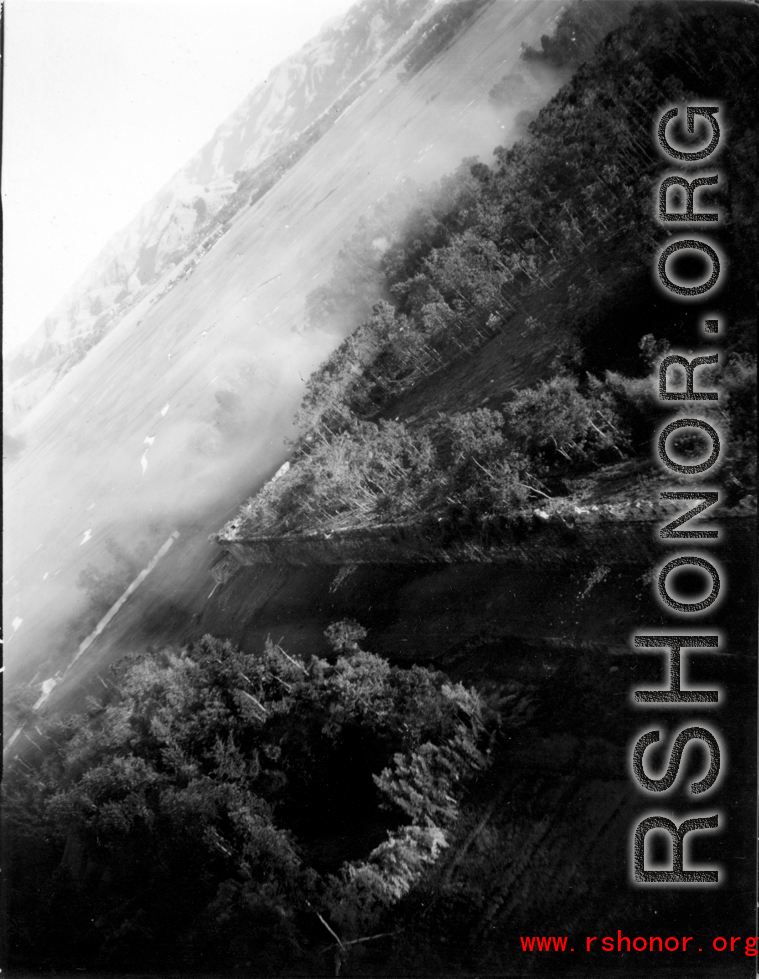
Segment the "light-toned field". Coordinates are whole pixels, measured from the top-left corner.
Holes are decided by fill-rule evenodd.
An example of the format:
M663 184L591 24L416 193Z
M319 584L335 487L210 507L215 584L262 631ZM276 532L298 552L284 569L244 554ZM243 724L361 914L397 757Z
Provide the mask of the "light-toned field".
M66 673L47 701L48 708L67 703L83 679L162 628L167 632L196 610L214 585L207 571L216 549L206 539L287 456L285 444L306 377L340 339L334 334L293 332L303 324L305 295L328 277L335 255L366 210L406 178L424 184L453 169L465 155L489 160L494 146L508 140L519 105L497 113L486 92L518 63L521 43L535 44L551 27L561 8L555 0L497 0L441 55L410 81L400 82L395 67L373 83L328 132L266 196L240 216L189 277L180 280L181 268L174 270L27 416L19 432L29 447L6 475L5 625L6 673L11 688ZM130 551L152 556L174 530L179 538L99 638L66 674L78 644L95 623L76 578L89 563L107 571L112 562L104 546L110 537ZM213 423L217 392L244 384L251 426L222 447ZM153 302L171 276L179 281L165 297Z

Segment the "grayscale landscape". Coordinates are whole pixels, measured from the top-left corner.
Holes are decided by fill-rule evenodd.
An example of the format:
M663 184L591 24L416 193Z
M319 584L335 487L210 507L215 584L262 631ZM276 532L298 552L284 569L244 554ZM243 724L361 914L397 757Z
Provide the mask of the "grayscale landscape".
M757 8L747 3L607 0L361 0L271 73L104 250L28 340L6 358L4 397L5 956L15 975L390 976L651 975L651 956L586 950L585 935L691 934L710 943L698 961L668 953L655 968L663 976L744 976L749 958L713 953L710 935L753 932L756 747L756 304ZM662 683L662 656L634 649L632 635L676 629L656 590L656 574L678 545L658 533L683 507L660 493L697 485L663 470L655 455L658 364L670 351L694 351L717 302L725 324L713 344L721 359L698 376L721 394L698 408L724 436L719 505L697 519L720 528L717 554L729 586L692 629L726 638L688 659L688 682L727 691L728 711L699 713L730 745L716 800L728 830L699 843L698 859L727 868L720 888L644 888L631 884L631 833L649 803L631 779L630 747L645 723L630 690ZM666 168L653 133L664 106L720 97L726 121L720 188L704 199L725 214L716 234L729 259L729 280L716 299L678 304L654 282L654 255L677 229L655 221L654 191ZM571 938L568 952L526 953L524 935ZM707 442L697 433L671 440L681 459L699 459ZM681 814L691 802L683 776L666 804ZM668 703L656 720L672 730L684 717ZM706 756L694 747L684 766L694 778ZM682 573L684 595L702 586Z

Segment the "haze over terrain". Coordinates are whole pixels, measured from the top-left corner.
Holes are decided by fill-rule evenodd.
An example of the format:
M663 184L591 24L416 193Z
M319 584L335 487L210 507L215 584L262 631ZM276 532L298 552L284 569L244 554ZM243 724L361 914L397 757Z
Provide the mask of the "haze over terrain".
M400 70L403 48L440 6L415 0L389 4L365 0L281 65L219 128L209 143L143 208L134 223L118 234L10 366L18 380L6 391L16 454L6 474L6 665L10 686L33 681L35 691L55 675L60 682L79 647L130 581L165 547L159 563L53 694L76 685L77 669L128 650L138 637L121 623L167 623L195 607L214 585L207 571L216 554L206 538L283 462L304 380L341 338L334 330L304 330L304 299L329 274L335 256L363 215L406 180L426 185L474 154L490 161L494 147L514 139L515 118L557 89L559 78L525 100L495 108L486 93L519 62L520 48L550 30L560 8L550 0L484 3L445 49L410 78Z
M13 0L6 6L3 184L5 255L3 351L15 351L56 307L114 232L131 222L142 205L206 142L211 132L273 68L317 33L326 21L347 11L351 0L284 0L277 4L242 4L233 0L190 3L154 2L147 4L95 0L74 4Z
M283 105L267 94L218 132L205 156L219 166L231 144L247 154L214 204L181 196L165 195L176 223L146 209L124 256L124 298L93 272L40 344L38 360L17 363L17 427L3 434L13 503L9 595L11 688L6 703L3 842L8 964L24 973L155 975L539 975L554 971L535 937L550 935L564 975L649 975L648 963L611 937L663 947L665 934L687 936L705 975L742 975L742 953L725 957L713 935L753 935L755 867L744 855L755 843L756 707L756 169L759 109L755 96L759 9L741 0L523 2L365 0L288 63L311 64L289 76L283 104L320 111L263 158L236 128ZM714 236L730 270L714 293L666 296L656 269L682 231L661 219L657 194L671 168L656 132L665 106L708 105L720 97L719 185L699 202L723 216ZM690 856L712 886L647 888L648 869L674 868L668 807L710 817ZM665 694L679 655L682 691L706 691L695 722ZM666 638L686 617L709 642L668 655ZM694 402L682 356L699 348L707 355L694 384L718 397ZM671 127L678 146L698 154L711 126ZM675 951L664 972L691 979L693 961ZM676 262L672 275L699 282L704 263ZM691 218L681 187L665 217ZM674 761L661 780L655 775L668 741ZM318 88L328 77L333 101L322 112ZM653 716L665 735L646 754ZM710 532L687 542L678 533L683 524ZM703 318L718 316L717 333L706 337ZM671 782L686 737L688 758Z

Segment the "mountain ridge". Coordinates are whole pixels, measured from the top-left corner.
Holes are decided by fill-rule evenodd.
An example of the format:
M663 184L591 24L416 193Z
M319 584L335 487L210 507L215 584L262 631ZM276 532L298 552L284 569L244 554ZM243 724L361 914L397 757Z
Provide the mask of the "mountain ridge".
M145 583L138 603L158 601L156 616L191 601L166 596L187 573L199 600L208 594L207 568L217 552L207 539L287 457L281 438L294 434L292 423L306 377L318 366L349 326L305 327L307 296L328 277L332 263L361 218L400 190L410 199L460 162L463 150L490 159L494 145L513 137L514 121L526 102L495 106L486 98L490 89L519 59L521 42L533 43L554 23L557 7L547 0L491 4L409 80L398 77L407 42L404 38L363 93L254 205L243 209L213 248L195 252L148 291L23 419L14 434L19 442L7 467L6 563L14 570L5 583L12 681L31 680L37 668L52 676L58 656L66 657L95 623L73 624L90 600L76 582L86 567L109 568L112 561L106 545L111 537L130 552L140 547L153 554L171 531L179 528L183 538L165 560L180 565ZM118 645L117 633L109 631L107 645ZM77 635L59 626L65 619Z
M361 0L345 13L327 21L317 35L294 54L280 62L217 127L209 140L141 207L133 219L111 236L103 248L32 335L9 356L6 368L8 383L5 408L11 426L39 401L166 272L171 270L217 229L219 214L239 189L246 191L245 177L319 119L347 90L433 8L432 0Z

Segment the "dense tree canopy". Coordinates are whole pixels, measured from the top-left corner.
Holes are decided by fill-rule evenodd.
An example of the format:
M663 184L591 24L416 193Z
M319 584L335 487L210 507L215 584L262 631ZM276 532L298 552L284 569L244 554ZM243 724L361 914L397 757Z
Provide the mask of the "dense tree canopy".
M586 57L568 84L543 108L525 140L497 151L493 168L468 158L455 173L421 194L404 222L392 206L361 226L311 307L356 310L362 282L373 284L364 295L384 296L309 380L297 420L302 432L288 476L250 501L241 514L246 533L319 526L338 516L349 523L410 519L425 511L445 523L452 514L467 510L472 528L479 518L495 518L544 493L546 483L561 487L564 474L648 452L653 412L644 373L655 369L663 331L676 343L691 343L694 325L681 309L663 309L651 285L652 255L671 232L654 223L654 184L663 166L650 131L662 105L729 91L729 141L720 161L730 192L717 195L725 218L719 236L731 259L729 292L723 298L732 322L720 369L726 392L720 423L731 430L730 449L738 486L751 486L750 459L745 447L753 432L751 384L737 378L755 376L754 176L759 118L755 97L754 15L741 4L657 3L639 7L589 55L601 32L630 8L622 5L608 18L589 0L562 13L555 36L525 57L574 64ZM553 375L503 405L498 453L452 471L446 455L444 428L474 422L460 417L405 424L388 421L407 394L477 351L518 318L536 340L548 340L556 350ZM709 57L708 79L699 69Z
M273 642L255 656L209 636L187 648L159 648L118 665L107 696L83 715L40 725L37 763L11 766L5 784L10 930L17 962L68 968L244 968L258 975L323 972L383 940L395 942L396 974L417 956L427 974L450 964L501 971L516 927L550 933L558 919L568 931L581 919L595 869L596 908L624 909L626 928L647 911L636 893L625 904L604 880L608 851L591 843L579 861L565 837L601 840L624 806L614 797L629 729L612 744L620 702L612 698L610 672L602 654L590 648L555 665L548 649L533 655L531 679L499 685L490 698L420 665L403 670L362 649L366 633L354 622L342 621L327 630L331 654L297 658ZM311 329L354 330L307 382L291 466L244 506L237 531L254 535L411 521L441 541L501 538L526 508L563 491L565 478L650 452L651 431L660 414L652 372L671 344L693 342L693 319L651 300L652 253L671 233L653 222L654 181L663 171L650 131L661 106L724 92L730 139L719 163L729 192L720 194L720 239L730 258L730 282L724 296L729 323L719 365L700 373L703 385L720 384L720 403L699 409L727 435L723 479L728 499L746 495L755 477L755 175L759 106L755 98L756 17L747 4L655 3L641 6L589 54L608 6L585 0L562 15L557 33L527 60L581 67L530 127L528 139L496 151L493 167L470 159L429 191L410 186L385 201L340 253L332 280L310 295L307 312ZM399 408L516 322L530 337L550 339L557 356L543 378L497 402L417 417ZM444 46L481 3L446 6L406 67L409 73ZM237 391L220 395L213 424L231 437L247 424ZM573 812L563 810L582 764L594 772ZM86 569L80 584L107 600L115 583ZM534 748L514 749L511 734L528 723ZM234 569L219 562L214 579L222 585ZM610 570L601 565L586 584L586 592ZM502 950L482 940L500 935Z
M126 965L236 960L255 961L258 968L274 968L303 960L338 940L345 944L380 931L388 914L446 847L469 779L487 764L487 713L476 694L425 668L396 668L360 648L365 631L348 621L328 630L336 658L300 660L269 641L262 655L248 655L210 636L188 649L161 649L120 665L116 693L108 705L93 703L90 715L52 723L40 733L48 748L39 768L15 767L6 786L6 819L15 847L28 861L31 843L49 868L38 902L30 900L22 862L12 867L14 940L24 953L47 951L50 961Z

